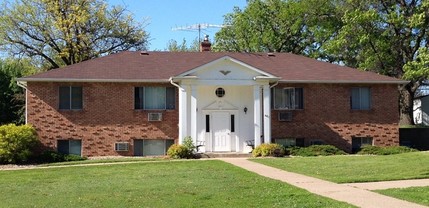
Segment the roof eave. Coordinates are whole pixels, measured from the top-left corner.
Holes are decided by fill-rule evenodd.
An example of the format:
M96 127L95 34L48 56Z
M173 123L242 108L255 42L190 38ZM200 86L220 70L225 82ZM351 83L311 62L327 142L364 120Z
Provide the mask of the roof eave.
M164 83L164 82L168 83L170 79L72 79L64 78L66 79L60 78L18 78L17 81L26 82L99 82L120 83L133 83L137 82L154 83Z
M409 82L410 81L400 80L383 81L377 80L378 81L358 80L279 80L279 83L303 83L322 84L408 84Z

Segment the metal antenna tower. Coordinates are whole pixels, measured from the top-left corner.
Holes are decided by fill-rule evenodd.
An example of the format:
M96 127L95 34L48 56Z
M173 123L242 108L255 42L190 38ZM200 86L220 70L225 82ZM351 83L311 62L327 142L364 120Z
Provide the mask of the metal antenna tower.
M220 25L204 23L198 23L200 24L195 24L187 26L183 26L177 27L172 28L172 31L198 31L199 42L201 42L201 31L210 28L223 28L227 26L225 25Z

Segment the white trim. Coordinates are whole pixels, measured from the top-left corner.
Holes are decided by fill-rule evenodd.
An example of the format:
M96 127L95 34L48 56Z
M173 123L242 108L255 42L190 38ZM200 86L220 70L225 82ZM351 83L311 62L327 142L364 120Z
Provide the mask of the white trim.
M90 79L56 78L18 78L17 81L22 83L31 82L105 82L110 83L114 82L121 83L165 83L171 82L171 80L183 80L181 79L192 80L197 78L195 77L171 77L168 79ZM279 83L290 83L313 84L318 84L316 83L325 84L407 84L411 81L403 80L393 81L368 81L346 80L283 80L279 77L254 77L260 79L266 79L272 81L276 81L277 78ZM197 80L200 81L223 81L221 80Z
M211 66L223 61L230 61L237 64L247 68L265 76L273 78L279 78L265 71L252 66L233 58L229 56L223 56L223 57L197 67L193 69L187 71L174 77L176 80L176 78L179 79L187 76L200 70Z
M187 112L187 95L186 86L182 86L182 90L179 90L179 121L178 125L179 131L179 136L178 141L179 139L179 144L181 144L183 143L183 139L187 136Z
M190 107L190 117L191 115L190 122L190 126L191 124L190 131L190 135L192 138L194 142L194 144L196 144L198 140L197 135L197 114L198 108L197 104L198 100L198 95L197 90L195 85L192 85L191 88Z
M261 100L261 90L259 85L254 85L253 89L254 103L254 136L255 146L257 146L261 144Z
M270 87L269 85L264 85L263 88L263 122L264 120L263 124L264 134L263 132L264 138L264 143L271 143L271 112Z

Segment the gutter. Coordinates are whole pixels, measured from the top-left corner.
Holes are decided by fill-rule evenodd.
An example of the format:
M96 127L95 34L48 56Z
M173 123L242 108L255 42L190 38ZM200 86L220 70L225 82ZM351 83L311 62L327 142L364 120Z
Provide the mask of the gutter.
M279 83L289 83L294 84L292 83L309 84L407 84L410 82L408 81L403 80L393 81L364 81L346 80L280 80Z
M168 83L170 79L71 79L51 78L18 78L17 81L21 81L26 82L30 81L31 82L101 82L114 83L112 82L119 83L133 83L137 82L154 83Z
M29 123L28 122L28 114L27 109L28 109L27 107L28 101L27 97L28 99L28 94L27 83L26 81L22 81L18 80L17 83L18 86L23 88L25 91L25 124Z

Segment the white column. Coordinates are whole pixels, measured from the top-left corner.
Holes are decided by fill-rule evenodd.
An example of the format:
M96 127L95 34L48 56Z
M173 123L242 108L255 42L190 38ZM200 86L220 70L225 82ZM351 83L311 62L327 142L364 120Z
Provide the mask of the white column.
M188 120L187 117L187 88L186 86L182 86L182 88L179 88L179 127L179 144L183 144L183 140L187 135L188 134L187 129Z
M269 85L264 85L263 88L263 96L264 96L263 101L264 111L263 109L264 129L264 143L271 143L271 118L270 91Z
M253 92L254 96L254 135L255 147L261 144L261 104L260 86L255 84Z
M197 142L197 103L197 95L198 97L197 91L197 87L193 85L191 87L191 101L190 106L191 104L190 113L191 116L190 121L190 125L191 123L190 130L191 131L190 135L192 138L195 145Z

